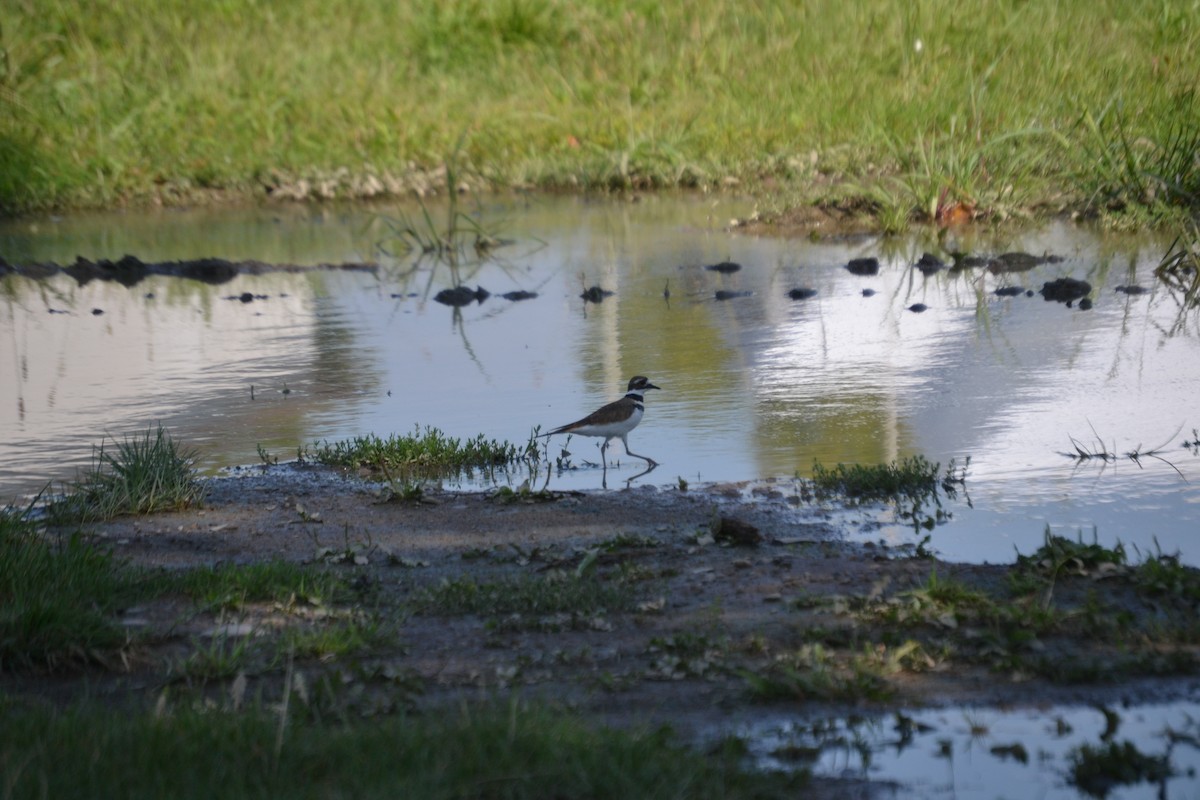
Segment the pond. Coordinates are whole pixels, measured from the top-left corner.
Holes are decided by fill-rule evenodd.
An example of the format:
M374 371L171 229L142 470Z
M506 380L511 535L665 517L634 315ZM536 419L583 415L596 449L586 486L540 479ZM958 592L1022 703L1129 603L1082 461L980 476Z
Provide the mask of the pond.
M96 279L0 277L0 500L14 499L75 475L104 436L121 437L161 422L176 438L199 449L204 470L294 457L302 445L433 426L454 437L484 436L520 443L621 396L631 375L646 374L656 385L629 446L661 464L649 473L614 440L607 471L599 469L598 439L555 437L547 450L552 460L566 447L576 468L539 478L558 490L611 488L773 480L785 496L795 475L809 476L814 464L885 463L911 455L968 469L964 492L943 502L951 518L930 531L928 547L949 560L1007 562L1040 546L1045 530L1144 552L1179 552L1187 563L1200 564L1200 460L1194 447L1200 377L1200 314L1152 273L1171 241L1155 236L1115 236L1067 223L1015 231L921 229L898 239L856 235L788 239L745 235L728 223L755 210L735 198L652 196L638 202L551 198L489 201L474 213L487 231L507 241L483 258L467 249L456 268L401 252L395 231L405 220L422 229L420 207L302 207L87 215L0 223L0 256L13 264L136 256L146 262L213 257L305 266L373 262L376 270L322 269L242 274L221 285L154 275L132 286ZM953 251L989 256L1015 251L1061 257L1015 270L978 267L925 273L914 267L926 251L948 262ZM927 535L883 509L843 513L853 537L912 545ZM1024 294L997 296L997 287L1037 289L1062 276L1092 284L1090 311ZM435 293L460 282L492 296L457 309L434 302ZM852 275L849 260L877 257L878 275ZM596 304L579 296L592 285L614 293ZM724 260L742 265L730 275L704 268ZM515 290L538 295L518 302L500 296ZM1144 295L1116 291L1127 284L1146 288ZM792 300L788 291L803 288L816 295ZM801 506L797 514L834 514Z

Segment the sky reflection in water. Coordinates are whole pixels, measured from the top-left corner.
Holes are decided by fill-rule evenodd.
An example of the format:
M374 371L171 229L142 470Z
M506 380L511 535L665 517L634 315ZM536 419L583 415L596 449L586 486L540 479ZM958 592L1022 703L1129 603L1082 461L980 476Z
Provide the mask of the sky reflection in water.
M751 237L724 230L730 218L751 211L739 201L657 198L634 204L552 199L488 207L482 218L514 242L490 262L460 266L458 280L493 292L488 301L454 311L431 300L455 280L447 266L387 257L388 225L359 207L86 216L57 221L9 222L0 228L0 255L12 262L114 258L130 252L147 261L213 256L302 264L379 260L378 272L321 271L243 276L217 287L153 277L133 287L95 281L81 287L64 275L42 284L10 276L0 283L0 496L7 498L74 475L102 436L137 432L157 420L201 451L206 468L258 462L257 445L286 460L303 444L432 425L455 437L485 435L523 444L534 427L562 425L619 396L632 374L646 374L664 390L652 393L631 445L663 465L638 482L659 485L806 475L814 462L879 463L918 453L944 464L972 457L967 486L974 508L951 502L954 519L932 532L932 548L952 560L1007 561L1040 545L1045 525L1062 534L1163 549L1200 563L1200 473L1197 456L1180 446L1200 424L1194 402L1200 371L1198 312L1180 312L1177 296L1156 283L1151 271L1169 242L1102 235L1062 225L1000 238L984 232L951 233L946 240L852 237L819 242ZM1006 276L976 269L925 276L911 266L924 250L1016 251L1062 254L1064 262ZM1096 308L1085 313L1034 297L996 298L994 288L1017 284L1032 288L1065 274L1096 285ZM1075 465L1061 453L1072 449L1072 440L1121 453L1163 445L1162 458ZM601 470L584 468L550 478L553 488L599 488ZM859 536L907 543L919 539L907 527L871 524ZM612 487L644 466L625 457L618 440L609 451L622 462L607 475ZM573 438L568 445L575 464L598 461L597 440ZM879 276L856 277L843 268L851 257L879 256ZM583 304L581 289L597 284L616 293L599 304ZM705 271L703 265L729 259L745 266L732 276ZM1114 293L1114 286L1133 282L1153 290L1140 298ZM539 292L535 300L511 302L494 295L519 289ZM801 286L818 290L814 299L793 302L786 292ZM267 298L249 303L228 299L245 291ZM716 290L753 293L720 303Z

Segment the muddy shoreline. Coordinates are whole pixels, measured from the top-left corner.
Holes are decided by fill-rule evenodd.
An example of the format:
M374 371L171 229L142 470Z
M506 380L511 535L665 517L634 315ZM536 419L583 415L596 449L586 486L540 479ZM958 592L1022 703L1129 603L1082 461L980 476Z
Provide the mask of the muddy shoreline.
M536 620L533 614L507 624L472 613L449 619L437 613L404 614L396 630L406 652L399 660L426 680L423 704L444 694L518 687L608 715L623 707L642 715L657 706L667 719L690 714L719 720L735 707L750 713L738 669L758 667L805 641L816 627L845 632L870 627L847 616L842 600L902 596L936 577L1002 596L1013 565L954 564L879 545L849 543L824 515L778 486L748 502L739 487L653 488L529 495L427 491L416 503L390 498L379 483L321 468L283 465L210 480L203 509L119 520L90 527L90 534L131 564L175 569L281 560L330 566L368 587L378 607L396 613L423 590L466 577L482 582L577 572L589 554L599 554L593 569L610 578L623 571L635 588L633 608L588 618ZM853 698L851 707L947 704L991 704L1160 700L1195 690L1194 675L1140 676L1132 672L1116 681L1059 685L1017 669L1010 674L970 664L945 663L892 675L893 697L883 704ZM1163 608L1083 570L1061 577L1053 601L1067 609L1101 588L1121 612L1141 616L1147 625L1163 616ZM705 639L720 653L666 653L656 644L682 634ZM1038 644L1045 651L1095 648L1095 658L1116 658L1113 647L1067 637ZM757 542L719 541L721 522L732 520L757 531ZM623 689L597 691L590 679L604 672L622 675ZM131 609L126 625L154 630L153 614ZM200 614L194 633L220 622ZM554 664L565 652L575 652L579 663ZM505 665L528 664L507 678ZM788 702L789 711L804 711L805 703Z

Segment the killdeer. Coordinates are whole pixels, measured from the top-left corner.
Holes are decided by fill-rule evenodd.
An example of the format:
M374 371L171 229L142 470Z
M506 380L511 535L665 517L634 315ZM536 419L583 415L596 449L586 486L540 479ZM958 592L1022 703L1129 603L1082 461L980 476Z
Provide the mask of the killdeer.
M627 436L640 422L644 413L643 392L649 389L660 389L643 376L635 376L629 382L627 392L624 397L606 405L589 415L577 421L560 427L540 436L548 436L563 433L572 433L587 436L604 437L604 442L601 447L602 459L611 438L620 438L625 447L627 455L645 460L650 465L657 466L657 462L648 457L633 453L628 448Z

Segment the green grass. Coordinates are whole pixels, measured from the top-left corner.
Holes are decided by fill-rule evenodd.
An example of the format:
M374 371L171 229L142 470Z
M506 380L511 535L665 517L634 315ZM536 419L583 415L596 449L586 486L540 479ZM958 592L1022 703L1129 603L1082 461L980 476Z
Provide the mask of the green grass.
M39 797L208 798L446 797L531 798L571 797L604 798L750 798L795 797L802 780L744 770L733 750L704 754L684 749L664 730L624 732L586 725L574 716L516 706L463 707L416 718L405 716L343 724L281 723L277 714L180 710L160 717L74 709L63 712L0 707L6 722L0 729L0 753L5 754L5 797L14 800Z
M509 466L539 457L536 446L532 439L523 447L504 441L488 440L481 434L472 439L462 440L448 436L436 428L428 427L422 432L418 426L412 435L391 434L385 440L373 434L333 443L327 442L315 443L303 451L302 457L325 465L356 469L364 468L381 471L387 476L396 471L404 475L440 475ZM410 493L402 488L398 496L407 497ZM419 494L407 499L419 499Z
M817 491L839 494L853 500L873 500L894 499L902 497L923 497L937 491L940 464L928 462L923 456L912 456L890 464L868 465L845 465L840 463L830 469L815 461L812 471L812 481Z
M475 614L493 616L509 614L549 615L558 614L590 615L627 610L633 603L632 591L622 582L589 575L582 577L566 574L550 574L545 576L509 578L490 582L479 582L469 577L446 581L427 592L418 602L418 608L425 613L452 615Z
M111 556L96 549L76 535L55 541L44 537L27 513L8 509L0 513L0 672L16 667L54 668L69 664L101 660L125 642L125 635L114 619L117 610L140 594L133 577L118 568Z
M347 599L349 592L345 578L331 571L324 571L279 560L243 565L226 564L198 567L170 575L169 583L174 589L202 602L206 607L222 609L237 609L249 602L274 602L284 604L305 603L316 606L324 606Z
M129 0L96 10L80 0L10 2L0 26L0 209L6 212L158 199L184 202L211 191L255 195L308 178L311 197L344 196L445 185L440 167L453 161L457 177L482 185L588 188L719 186L729 176L778 205L851 196L870 198L876 180L891 197L892 221L935 215L939 201L972 203L995 218L1044 203L1071 202L1098 209L1196 207L1196 163L1187 157L1200 129L1193 92L1200 66L1200 8L1188 3L1069 0L1053 3L998 2L978 7L940 0L897 5L880 0L855 3L710 0L689 3L427 0L406 3L354 0L334 5L305 0L283 6L239 0L207 5Z
M163 427L159 426L141 435L129 436L120 441L104 442L93 448L93 465L70 485L67 496L49 506L50 517L58 522L108 520L118 516L151 513L189 508L202 502L205 493L193 469L195 453L176 444Z

